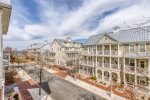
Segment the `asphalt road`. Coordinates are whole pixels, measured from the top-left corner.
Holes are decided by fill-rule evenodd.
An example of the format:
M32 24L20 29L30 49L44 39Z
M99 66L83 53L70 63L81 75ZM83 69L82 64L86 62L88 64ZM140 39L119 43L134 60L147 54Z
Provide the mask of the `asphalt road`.
M50 96L55 100L105 100L105 99L101 97L86 90L76 85L71 83L56 76L46 71L43 71L43 77L42 75L43 82L47 80L47 77L50 77L49 85L51 92ZM36 66L36 70L35 67L31 66L29 66L23 69L37 82L39 82L39 79L38 74L39 70Z

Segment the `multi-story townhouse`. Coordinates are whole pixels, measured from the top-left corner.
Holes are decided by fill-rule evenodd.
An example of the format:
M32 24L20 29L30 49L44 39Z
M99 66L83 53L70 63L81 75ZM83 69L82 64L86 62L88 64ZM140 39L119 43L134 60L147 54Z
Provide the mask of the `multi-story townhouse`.
M50 49L50 44L47 42L43 42L45 43L37 43L31 44L31 45L27 47L28 52L28 56L33 60L36 60L40 57L42 61L46 61L44 57L45 57L45 51L46 51Z
M123 30L120 30L119 27L115 27L112 32L101 34L90 36L87 40L83 45L82 50L83 48L82 55L82 64L81 64L79 73L83 75L90 76L96 76L98 82L104 82L109 84L112 80L116 82L117 83L123 83L125 86L128 85L134 86L134 90L135 89L139 91L146 91L150 93L150 78L149 80L150 72L150 26L144 26L146 27L135 28Z
M81 43L71 40L72 39L68 37L65 41L65 39L54 39L54 40L51 45L51 50L49 52L49 58L51 63L58 66L68 67L73 65L76 61L76 60L80 59L81 56L80 56L82 48L81 47Z
M5 4L5 2L4 1L0 1L0 100L4 100L4 85L5 81L3 64L3 35L5 35L7 33L8 29L9 23L11 12L11 10L12 8L10 4Z

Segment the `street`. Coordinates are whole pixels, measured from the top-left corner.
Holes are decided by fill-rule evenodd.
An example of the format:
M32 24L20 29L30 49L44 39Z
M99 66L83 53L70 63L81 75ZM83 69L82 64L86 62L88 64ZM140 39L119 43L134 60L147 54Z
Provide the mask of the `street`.
M103 98L96 95L84 89L83 89L80 87L67 81L60 78L56 76L55 76L52 74L43 70L43 73L42 78L44 83L44 78L47 77L53 77L50 79L52 80L48 82L50 87L51 92L50 96L55 100L106 100L104 99ZM36 70L34 66L27 66L29 67L25 67L24 69L38 84L39 80L38 73L37 73L39 70L40 69L36 67Z

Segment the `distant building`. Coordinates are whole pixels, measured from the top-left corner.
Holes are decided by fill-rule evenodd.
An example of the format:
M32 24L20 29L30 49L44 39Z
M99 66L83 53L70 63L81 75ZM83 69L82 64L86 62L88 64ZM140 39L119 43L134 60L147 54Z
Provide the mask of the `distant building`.
M55 65L67 67L69 67L73 66L74 62L75 64L77 59L78 61L80 58L81 53L82 49L81 47L81 43L70 40L72 39L70 38L65 39L67 40L63 39L55 39L52 43L51 45L49 59L50 57L50 62L54 64Z

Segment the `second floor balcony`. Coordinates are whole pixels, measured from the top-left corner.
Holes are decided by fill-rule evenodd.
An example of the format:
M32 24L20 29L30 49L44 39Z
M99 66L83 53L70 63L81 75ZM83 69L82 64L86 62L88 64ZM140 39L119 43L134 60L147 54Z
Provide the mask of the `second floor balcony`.
M118 64L111 64L111 68L117 70L118 70Z
M104 50L104 55L110 55L110 51L108 50Z
M133 72L134 74L135 70L135 67L134 66L126 65L125 66L125 71L128 72Z
M110 66L110 63L104 63L104 68L108 68L109 70Z
M103 67L103 66L102 62L97 62L97 67Z

